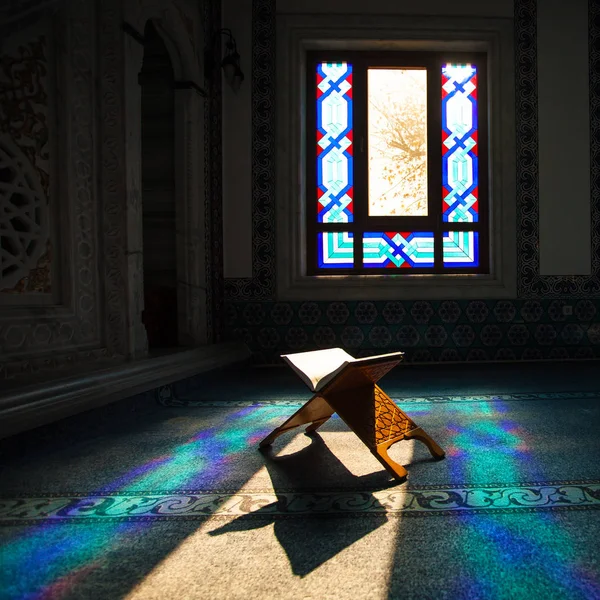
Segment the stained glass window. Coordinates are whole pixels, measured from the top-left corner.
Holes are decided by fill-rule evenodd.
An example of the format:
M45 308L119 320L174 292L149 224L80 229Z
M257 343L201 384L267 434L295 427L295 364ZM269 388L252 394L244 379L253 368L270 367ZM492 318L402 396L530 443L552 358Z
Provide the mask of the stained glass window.
M489 272L488 233L487 156L486 55L482 53L454 53L451 62L440 52L332 52L309 51L306 56L312 70L308 73L307 156L307 274L421 274L442 273L457 274Z
M363 238L363 262L365 267L372 268L411 268L426 267L430 268L434 266L434 232L365 232Z
M443 238L443 261L445 267L454 267L462 268L479 266L479 233L475 231L453 231L449 232L445 232Z
M320 232L317 234L318 248L318 264L320 268L352 268L354 264L354 243L353 234L348 232Z
M318 223L345 223L353 221L353 164L352 93L352 64L342 63L322 63L318 65L316 77L317 125L317 183Z
M442 151L443 221L457 223L478 221L478 149L477 70L472 64L445 64L442 69Z

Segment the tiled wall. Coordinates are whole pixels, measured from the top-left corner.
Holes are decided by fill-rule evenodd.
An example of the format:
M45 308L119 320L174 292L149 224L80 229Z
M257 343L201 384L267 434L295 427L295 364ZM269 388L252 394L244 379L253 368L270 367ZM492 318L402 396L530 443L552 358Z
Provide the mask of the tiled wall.
M276 363L280 354L336 346L343 347L356 356L400 350L405 352L407 361L421 362L434 361L470 361L566 358L579 359L600 357L600 322L595 322L600 311L600 300L580 299L572 302L557 300L540 300L372 302L264 302L228 303L226 310L226 325L234 337L245 341L255 353L255 360L260 363ZM566 303L572 307L572 316L563 315L563 307Z
M517 139L518 298L513 300L487 300L335 302L277 302L275 294L275 81L275 0L253 0L253 213L253 278L225 280L224 336L228 339L242 339L250 346L258 363L278 362L278 354L340 345L356 356L399 349L406 351L408 361L518 360L570 358L595 358L600 351L600 120L600 2L589 0L590 21L589 36L590 60L591 165L592 272L590 276L546 277L539 276L539 249L537 85L536 0L515 0L515 35ZM573 315L565 316L561 308L566 304L572 306Z

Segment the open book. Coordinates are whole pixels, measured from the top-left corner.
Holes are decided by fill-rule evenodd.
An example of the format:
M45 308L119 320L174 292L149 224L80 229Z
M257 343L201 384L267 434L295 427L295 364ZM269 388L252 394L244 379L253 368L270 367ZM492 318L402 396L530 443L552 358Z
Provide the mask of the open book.
M385 359L401 358L405 355L402 351L356 359L340 348L329 349L282 355L283 359L292 367L311 390L315 392L321 390L328 383L350 363L379 362Z

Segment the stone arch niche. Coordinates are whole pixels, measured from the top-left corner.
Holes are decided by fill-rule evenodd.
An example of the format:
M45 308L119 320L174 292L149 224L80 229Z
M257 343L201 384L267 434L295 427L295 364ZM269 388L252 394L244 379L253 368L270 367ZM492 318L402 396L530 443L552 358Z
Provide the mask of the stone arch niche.
M144 29L144 57L139 79L141 90L141 141L143 252L143 275L144 309L141 317L147 333L149 351L157 349L172 348L179 345L177 294L178 271L176 226L174 136L175 115L174 110L174 77L171 59L161 36L150 19Z
M104 233L105 258L106 330L107 345L112 351L132 358L145 355L148 350L148 341L142 318L144 307L143 260L143 226L141 89L138 77L143 68L144 48L143 34L148 22L160 37L169 55L173 74L174 127L173 132L174 162L173 193L175 208L175 241L177 305L177 340L179 346L198 346L209 342L207 323L204 175L204 101L201 88L204 79L200 59L204 45L200 31L193 34L181 6L173 0L103 0L101 7L100 41L102 100L101 112L103 172L101 198L105 218Z

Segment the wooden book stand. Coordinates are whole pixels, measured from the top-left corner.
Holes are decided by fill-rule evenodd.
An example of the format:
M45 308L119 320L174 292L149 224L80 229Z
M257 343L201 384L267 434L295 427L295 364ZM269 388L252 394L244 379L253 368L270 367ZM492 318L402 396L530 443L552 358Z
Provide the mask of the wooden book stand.
M402 352L391 355L376 356L348 363L301 408L280 426L275 429L259 444L260 449L271 444L278 436L291 429L309 423L305 433L315 431L336 412L386 469L398 480L405 481L408 474L404 467L390 459L387 451L393 444L405 439L415 439L425 443L434 458L443 459L446 454L435 441L406 415L376 383L382 377L402 361ZM294 355L287 355L291 358L307 352Z

